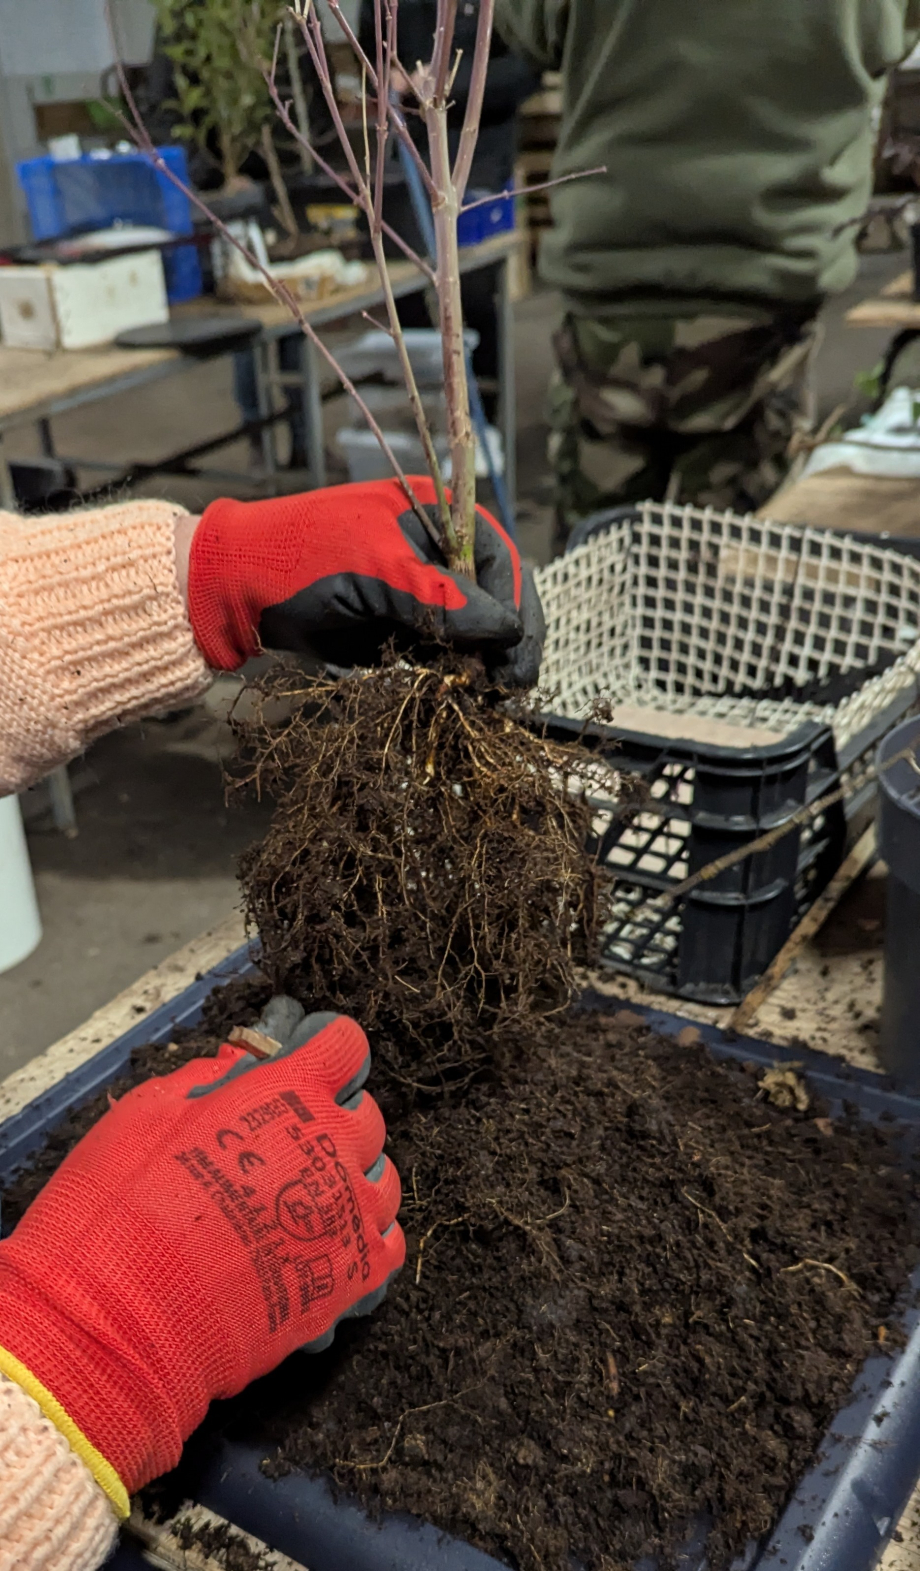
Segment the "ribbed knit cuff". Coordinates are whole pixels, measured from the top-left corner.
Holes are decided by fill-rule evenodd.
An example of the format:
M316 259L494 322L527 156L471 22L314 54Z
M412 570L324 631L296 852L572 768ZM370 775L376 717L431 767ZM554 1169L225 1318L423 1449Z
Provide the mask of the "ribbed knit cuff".
M134 501L103 509L34 521L0 513L0 794L19 790L81 751L103 732L157 710L189 702L210 684L209 670L194 640L178 585L175 556L174 520L183 509L158 501Z
M104 1492L52 1422L44 1417L37 1404L15 1383L0 1374L0 1571L97 1571L114 1547L117 1530L115 1515Z

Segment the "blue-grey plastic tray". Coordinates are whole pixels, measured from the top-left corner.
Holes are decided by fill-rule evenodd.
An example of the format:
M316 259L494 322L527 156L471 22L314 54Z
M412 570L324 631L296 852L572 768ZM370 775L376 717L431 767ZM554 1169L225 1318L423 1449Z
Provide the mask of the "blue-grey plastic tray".
M850 1400L833 1421L816 1457L768 1539L750 1546L737 1571L871 1571L920 1477L920 1270L904 1284L903 1347L893 1356L870 1356L856 1379ZM334 1495L326 1480L295 1474L272 1482L259 1471L265 1450L241 1443L205 1424L188 1448L181 1469L182 1492L313 1571L497 1571L497 1560L425 1523L398 1514L372 1521L356 1503ZM255 969L249 948L242 948L34 1101L0 1128L0 1184L39 1146L63 1114L103 1089L124 1067L134 1047L167 1040L177 1027L195 1025L213 987ZM905 1163L920 1160L920 1101L881 1076L853 1069L821 1053L787 1049L751 1038L729 1039L715 1028L696 1026L714 1056L771 1065L794 1060L834 1117L855 1106L866 1120L897 1121ZM673 1036L692 1021L648 1008L640 1011L652 1029ZM684 1571L703 1571L707 1561L702 1531L682 1557ZM142 1565L135 1547L126 1540L111 1565L125 1571ZM615 1013L621 1003L590 992L582 998L582 1008Z

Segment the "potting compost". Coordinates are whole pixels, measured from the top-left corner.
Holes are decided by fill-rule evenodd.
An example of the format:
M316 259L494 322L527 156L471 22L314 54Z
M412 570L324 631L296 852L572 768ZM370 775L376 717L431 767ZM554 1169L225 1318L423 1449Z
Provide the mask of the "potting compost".
M896 1165L895 1130L848 1119L831 1123L795 1071L715 1063L701 1043L660 1038L631 1017L573 1014L522 1042L494 1042L490 1068L462 1090L422 1095L378 1072L371 1083L388 1121L391 1154L403 1177L408 1265L373 1319L341 1327L332 1351L319 1358L297 1357L214 1416L264 1447L268 1472L326 1469L372 1510L406 1509L524 1571L623 1570L645 1554L672 1565L689 1528L702 1517L711 1523L707 1562L716 1571L773 1523L869 1352L896 1340L888 1320L920 1239L917 1181ZM206 1022L177 1045L143 1050L112 1092L215 1047L231 1021L252 1021L268 993L264 984L236 983L212 996ZM4 1224L12 1222L108 1099L104 1097L63 1123L30 1167L3 1195Z

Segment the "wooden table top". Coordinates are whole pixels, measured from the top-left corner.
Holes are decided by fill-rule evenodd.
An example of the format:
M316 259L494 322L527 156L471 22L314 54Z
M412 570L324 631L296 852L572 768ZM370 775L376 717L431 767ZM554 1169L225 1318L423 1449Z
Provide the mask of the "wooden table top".
M367 281L303 306L303 314L308 321L317 326L382 303L383 296L373 264L369 264ZM267 329L288 326L293 330L295 326L287 308L273 300L259 305L201 297L177 308L177 315L223 314L257 320ZM528 241L522 231L514 230L500 233L478 245L463 248L460 252L460 274L506 260ZM425 278L409 260L393 260L388 265L389 278L397 295L425 286Z
M40 350L13 348L0 343L0 421L9 421L11 417L33 415L37 418L45 407L53 409L54 402L103 384L107 384L180 358L176 351L167 349L147 350L123 349L110 344L83 350L45 352Z
M909 270L899 275L881 291L880 296L862 301L846 313L845 320L848 326L898 329L911 328L920 329L920 302L913 299L913 272Z
M12 348L0 343L0 423L9 427L56 412L55 405L86 394L88 398L119 390L120 386L145 381L198 362L172 349L123 349L111 344L80 350L45 351ZM303 315L318 326L381 303L382 291L372 268L367 282L305 306ZM175 316L229 315L257 320L268 330L294 325L287 310L279 304L251 305L203 298L175 307ZM523 243L525 237L516 231L509 231L461 251L461 273L508 259ZM388 269L395 290L403 295L424 278L410 261L394 261Z

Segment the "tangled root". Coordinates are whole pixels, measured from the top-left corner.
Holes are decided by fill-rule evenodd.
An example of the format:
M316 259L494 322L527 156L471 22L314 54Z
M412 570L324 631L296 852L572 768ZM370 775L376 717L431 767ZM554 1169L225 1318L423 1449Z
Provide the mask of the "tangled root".
M593 958L601 904L598 870L589 848L593 814L586 795L594 765L583 750L547 742L494 703L477 662L445 659L424 667L410 666L392 657L377 670L314 678L280 665L246 691L247 716L234 721L241 748L237 779L277 801L270 832L243 859L241 874L247 916L261 936L264 967L273 985L311 1007L355 1014L400 1079L429 1085L474 1065L491 1033L525 1028L568 1005L577 965Z

